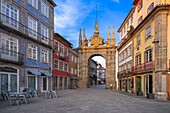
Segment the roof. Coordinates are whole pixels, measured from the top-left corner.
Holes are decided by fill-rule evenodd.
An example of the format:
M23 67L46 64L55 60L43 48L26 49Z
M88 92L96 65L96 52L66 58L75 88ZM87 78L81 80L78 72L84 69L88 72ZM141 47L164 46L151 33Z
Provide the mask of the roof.
M122 27L125 23L126 21L129 17L135 10L135 7L131 8L131 9L127 16L126 17L118 30L119 33Z
M140 1L138 0L134 0L132 4L135 5Z
M54 7L57 6L54 2L53 0L48 0L48 2L50 2Z
M68 46L69 44L72 48L73 45L66 39L58 33L54 33L54 35L56 38L59 37L67 43L68 43Z
M141 29L142 26L147 22L148 22L149 19L153 17L154 13L155 13L160 10L169 10L170 6L170 5L160 5L162 4L158 5L149 13L137 27L132 31L131 35L124 40L124 42L120 43L120 44L117 49L119 50L122 46L132 38L131 36L132 36L140 29Z

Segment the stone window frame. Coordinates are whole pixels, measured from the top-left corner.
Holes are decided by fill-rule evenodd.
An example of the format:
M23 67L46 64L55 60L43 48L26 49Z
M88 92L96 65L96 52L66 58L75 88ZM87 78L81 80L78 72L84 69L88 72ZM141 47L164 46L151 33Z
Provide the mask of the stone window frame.
M50 15L49 11L50 13L50 7L43 1L41 1L41 12L45 17L49 18L49 13Z
M46 48L41 48L40 54L41 52L40 57L41 55L40 61L43 63L49 63L49 50L45 49Z
M32 6L33 7L38 10L38 0L28 0L28 4Z
M59 60L58 59L54 59L54 69L57 69L58 70L59 69ZM56 61L58 61L56 62ZM57 62L58 62L58 63Z
M28 47L27 45L28 48L27 49L28 53L27 51L28 55L27 56L29 59L38 60L38 56L37 58L38 54L38 49L37 45L36 45L32 43L28 43ZM31 55L29 55L29 50L31 53ZM36 53L34 55L34 50ZM34 56L35 56L35 57L34 58Z
M38 22L34 17L30 16L28 16L28 22L29 34L28 32L29 36L30 36L36 39L37 39L38 33L37 35L38 27ZM36 22L36 29L30 28L29 26L29 22L31 18L32 20L32 21ZM36 36L32 34L30 34L30 30L31 32L35 32ZM34 22L34 24L35 24L35 23Z

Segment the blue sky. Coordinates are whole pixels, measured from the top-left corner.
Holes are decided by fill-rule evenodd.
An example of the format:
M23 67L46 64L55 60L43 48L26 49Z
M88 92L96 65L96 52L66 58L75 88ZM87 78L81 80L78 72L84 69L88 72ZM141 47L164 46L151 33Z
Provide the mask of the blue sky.
M59 33L65 38L73 44L73 48L78 46L78 40L79 32L80 28L85 28L86 30L86 36L88 40L93 34L94 32L94 24L96 20L96 3L98 7L98 15L99 33L106 41L108 32L108 26L114 26L115 28L116 38L116 42L119 43L119 35L117 32L118 29L129 12L132 7L132 1L134 0L54 0L54 1L57 5L55 8L55 15L54 24L55 29L54 31Z

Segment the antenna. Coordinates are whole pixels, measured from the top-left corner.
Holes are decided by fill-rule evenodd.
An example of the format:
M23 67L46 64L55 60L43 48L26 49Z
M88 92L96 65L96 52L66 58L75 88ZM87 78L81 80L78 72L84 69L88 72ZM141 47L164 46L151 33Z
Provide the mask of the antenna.
M98 14L97 7L97 3L96 5L96 23L98 20Z

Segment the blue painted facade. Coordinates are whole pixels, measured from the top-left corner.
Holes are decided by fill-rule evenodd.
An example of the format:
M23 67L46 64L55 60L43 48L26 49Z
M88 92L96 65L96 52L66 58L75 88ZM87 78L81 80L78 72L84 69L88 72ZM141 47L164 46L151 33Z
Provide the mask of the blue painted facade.
M38 38L37 40L32 40L31 38L33 37L24 36L18 33L15 33L15 29L14 31L2 28L1 26L0 28L0 33L3 33L9 35L18 39L19 46L18 47L19 52L24 55L24 64L22 65L14 64L3 62L0 61L0 65L3 64L4 66L9 65L9 67L13 67L19 69L19 87L28 87L28 70L33 70L44 73L51 73L51 66L52 58L51 60L52 51L52 47L46 45L38 42ZM48 27L49 29L49 37L51 41L53 38L53 36L51 32L54 28L55 27L51 27L53 23L53 20L51 20L51 15L50 11L52 6L55 7L55 4L50 4L49 0L38 0L38 9L35 8L28 3L28 0L14 0L9 2L8 0L3 0L15 7L19 10L19 22L27 27L28 25L28 16L30 16L34 17L37 21L37 31L40 35L41 33L41 26L42 24ZM28 42L37 46L37 60L30 59L26 56L28 56ZM42 63L40 59L41 59L41 49L43 48L49 51L48 58L48 63ZM49 18L48 18L41 13L41 1L43 1L48 7L49 5ZM36 76L37 78L37 85L36 90L38 89L42 89L42 76ZM47 89L50 90L51 82L51 77L49 77L45 76L49 79L47 79L48 87ZM54 18L54 14L52 14L53 16ZM36 37L39 38L41 37ZM1 49L1 44L0 47ZM1 34L0 37L1 38Z

